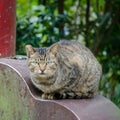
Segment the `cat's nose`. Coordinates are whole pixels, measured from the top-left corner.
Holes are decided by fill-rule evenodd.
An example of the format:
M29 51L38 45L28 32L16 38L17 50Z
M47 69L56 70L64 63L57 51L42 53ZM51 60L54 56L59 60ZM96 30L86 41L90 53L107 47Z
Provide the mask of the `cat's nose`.
M42 73L43 74L46 68L46 65L40 65L40 73Z
M40 67L40 70L44 72L46 68L47 67Z
M43 70L39 70L39 74L44 75L45 74L44 70L42 71Z
M41 71L40 74L44 74L44 71Z

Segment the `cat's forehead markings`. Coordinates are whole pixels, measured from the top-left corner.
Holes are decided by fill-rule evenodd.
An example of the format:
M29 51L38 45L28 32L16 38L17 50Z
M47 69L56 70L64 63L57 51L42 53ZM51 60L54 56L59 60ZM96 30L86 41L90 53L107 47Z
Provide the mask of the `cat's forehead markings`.
M37 48L37 52L38 51L40 55L44 55L46 52L46 48Z

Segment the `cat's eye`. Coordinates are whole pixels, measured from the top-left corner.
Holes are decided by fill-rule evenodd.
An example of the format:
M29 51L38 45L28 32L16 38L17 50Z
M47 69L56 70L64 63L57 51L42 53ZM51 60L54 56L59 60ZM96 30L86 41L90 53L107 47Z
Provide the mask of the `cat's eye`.
M47 61L47 65L50 65L52 62L51 61Z
M36 61L32 62L37 65L38 64L40 64Z

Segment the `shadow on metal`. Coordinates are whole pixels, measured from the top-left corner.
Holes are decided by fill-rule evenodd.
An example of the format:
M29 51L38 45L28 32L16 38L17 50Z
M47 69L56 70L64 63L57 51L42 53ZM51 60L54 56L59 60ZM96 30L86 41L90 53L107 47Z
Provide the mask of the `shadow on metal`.
M120 120L120 111L112 102L105 98L99 95L92 99L87 99L67 100L44 100L40 99L39 91L33 86L30 80L29 72L28 71L27 64L26 60L5 59L0 59L0 120Z

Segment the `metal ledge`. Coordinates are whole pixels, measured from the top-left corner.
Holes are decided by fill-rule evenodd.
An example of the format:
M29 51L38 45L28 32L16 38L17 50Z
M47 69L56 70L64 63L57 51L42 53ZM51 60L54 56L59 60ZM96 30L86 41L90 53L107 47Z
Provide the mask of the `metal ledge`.
M67 100L44 100L40 99L39 91L32 85L29 74L26 60L5 59L0 59L0 120L120 120L120 110L109 100L99 95L92 99L87 99Z

